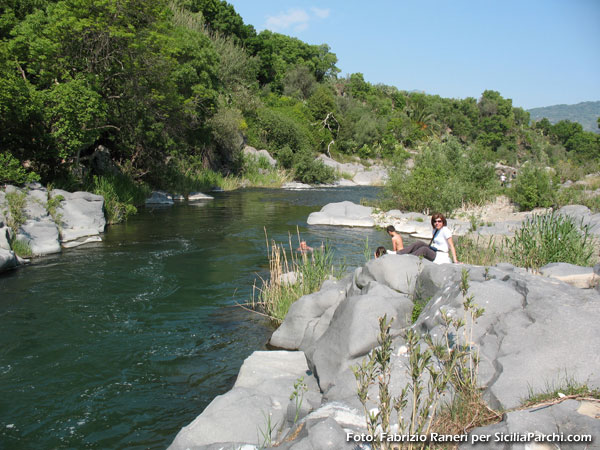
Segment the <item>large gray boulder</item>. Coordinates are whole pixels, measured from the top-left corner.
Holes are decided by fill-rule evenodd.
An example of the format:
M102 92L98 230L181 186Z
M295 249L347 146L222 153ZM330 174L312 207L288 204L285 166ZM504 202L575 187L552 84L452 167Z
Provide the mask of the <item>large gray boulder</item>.
M501 422L483 427L476 428L470 431L468 438L469 443L460 445L461 449L481 448L494 450L515 449L569 448L578 449L600 449L600 421L596 415L600 413L596 403L573 400L567 400L560 403L543 407L538 407L506 413ZM540 440L542 436L559 437L592 435L592 442L580 442L570 443L557 441L545 443L544 440ZM506 439L512 439L512 441L502 442L499 437ZM592 414L585 413L587 409L594 410ZM488 437L489 441L482 441L482 437Z
M361 227L374 227L374 221L371 216L372 208L360 205L348 201L326 204L319 212L314 212L309 215L307 222L310 225L337 225Z
M357 172L351 180L358 185L365 186L369 186L382 185L387 180L388 176L387 170L382 167L378 166L372 166L374 167Z
M561 208L557 211L557 214L571 217L575 220L577 224L587 225L591 233L597 237L600 237L600 213L592 214L591 210L587 207L582 205L568 205Z
M312 346L322 335L328 327L332 316L339 303L346 297L347 282L327 280L319 291L302 297L292 304L286 317L282 324L273 334L270 340L272 346L289 350L307 349Z
M290 396L294 390L294 384L299 378L303 377L308 389L303 400L313 408L319 407L320 399L316 382L309 372L303 352L270 351L272 352L258 351L249 356L244 362L234 386L229 392L215 398L195 420L179 432L169 449L174 450L193 448L200 448L216 443L221 443L228 448L243 444L259 445L263 443L261 432L266 432L268 417L272 425L272 440L277 440L277 431L286 425L288 418L288 407L291 401Z
M324 393L333 385L336 375L350 367L356 358L364 356L377 345L379 330L378 318L386 315L388 319L394 319L392 326L392 332L398 334L399 330L406 327L410 320L413 303L407 296L394 291L388 287L372 281L368 285L364 286L362 295L350 297L342 301L337 308L325 333L317 340L313 346L305 351L309 364L319 381L319 386Z
M54 222L47 209L48 194L45 188L38 184L31 186L34 188L28 191L20 190L17 191L26 193L26 198L24 212L27 219L16 232L16 240L23 242L29 246L33 255L38 256L61 252L58 228Z
M18 265L18 261L16 255L10 250L5 249L0 247L0 272L1 272L14 268Z
M416 281L419 273L425 266L433 264L432 262L412 255L401 255L387 254L382 257L370 260L361 270L356 272L355 281L356 285L361 288L366 285L371 281L376 281L404 294L413 293Z
M478 281L471 281L468 295L473 295L477 304L486 310L473 329L473 342L480 353L479 382L485 387L484 396L493 408L512 408L520 405L522 400L528 397L531 390L541 392L550 384L561 383L567 373L569 377L592 386L600 386L600 351L600 338L594 325L600 321L600 300L596 291L578 289L558 281L554 281L506 267L506 271L497 270L487 276L477 275ZM463 317L463 298L457 283L453 281L436 294L422 312L415 326L421 330L440 337L443 333L441 310L452 316ZM470 268L481 272L482 268Z
M600 281L600 276L594 273L594 269L591 267L582 267L567 263L551 263L544 266L539 269L540 273L545 276L554 278L579 288L586 289L595 287Z
M243 153L245 156L254 158L257 160L262 157L267 161L270 166L274 167L277 165L277 161L273 158L267 150L258 150L253 147L246 145L243 149Z
M62 197L63 199L57 208L57 217L60 221L60 234L61 242L67 246L72 246L72 244L66 244L73 241L90 242L97 241L100 233L104 232L106 221L104 213L104 200L103 196L94 194L87 192L75 192L71 193L60 189L55 189L49 195L54 199ZM92 236L96 236L96 239L83 239Z

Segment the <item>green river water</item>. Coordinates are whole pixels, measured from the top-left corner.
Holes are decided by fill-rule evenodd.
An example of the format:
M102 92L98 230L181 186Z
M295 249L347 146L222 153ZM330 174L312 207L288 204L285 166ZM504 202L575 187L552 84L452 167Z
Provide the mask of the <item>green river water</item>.
M234 306L251 298L253 281L260 275L265 276L268 267L263 226L276 241L288 242L288 233L296 234L296 227L311 246L328 240L339 262L344 259L348 267L364 264L363 247L367 236L372 251L378 245L391 245L384 231L306 225L307 216L329 202L377 197L378 189L365 187L296 191L253 189L214 194L215 200L194 205L185 203L169 208L144 210L124 224L109 227L101 242L35 260L31 266L0 275L0 449L99 448L166 448L181 428L193 420L214 397L230 389L243 360L253 351L263 349L273 329L260 316Z

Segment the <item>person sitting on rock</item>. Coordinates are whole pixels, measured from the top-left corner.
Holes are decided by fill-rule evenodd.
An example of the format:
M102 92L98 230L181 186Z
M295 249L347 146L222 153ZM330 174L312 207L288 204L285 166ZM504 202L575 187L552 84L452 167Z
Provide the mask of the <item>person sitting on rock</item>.
M452 238L452 233L447 226L447 221L444 215L440 213L432 214L431 222L433 229L433 236L429 247L436 253L433 262L437 264L450 263L449 251L451 251L454 263L458 263L455 249Z
M402 240L400 235L395 229L392 225L391 225L386 228L387 233L392 237L392 241L394 248L395 253L400 255L405 254L411 254L417 256L422 256L430 261L434 260L436 256L434 251L425 242L419 241L412 244L405 248L403 246Z
M387 233L391 237L393 246L393 251L396 252L403 249L404 248L402 238L400 234L396 231L393 225L389 225L386 229Z

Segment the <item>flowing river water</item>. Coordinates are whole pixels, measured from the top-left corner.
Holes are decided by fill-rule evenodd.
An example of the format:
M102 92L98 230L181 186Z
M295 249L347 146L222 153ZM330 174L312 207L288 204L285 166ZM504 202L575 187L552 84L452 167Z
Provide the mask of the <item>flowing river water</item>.
M101 242L35 260L31 266L0 275L0 448L166 448L181 428L195 418L215 396L229 390L244 359L253 351L263 349L273 329L262 317L234 306L251 298L254 279L266 275L268 268L264 230L276 241L288 243L288 232L297 246L296 228L312 247L328 240L338 262L345 261L348 268L363 264L366 237L372 252L377 245L391 245L384 231L342 227L306 226L308 214L331 202L377 197L377 187L319 189L303 191L251 189L217 193L212 201L195 204L185 203L166 208L142 211L126 223L109 227Z

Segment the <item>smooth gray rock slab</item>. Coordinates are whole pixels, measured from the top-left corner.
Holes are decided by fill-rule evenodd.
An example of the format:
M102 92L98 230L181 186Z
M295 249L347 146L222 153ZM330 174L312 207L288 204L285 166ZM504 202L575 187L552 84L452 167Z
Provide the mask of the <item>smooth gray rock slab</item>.
M473 429L469 434L469 442L475 436L490 435L490 441L486 443L481 442L474 445L470 443L460 445L459 449L469 449L476 448L497 450L512 449L518 450L554 448L593 449L600 449L600 421L580 412L586 405L576 400L568 400L549 406L510 412L505 414L502 421L496 424ZM543 442L507 442L495 441L496 433L509 437L516 437L532 433L536 435L592 435L593 442L589 443Z
M61 251L58 228L51 218L48 217L40 220L27 220L19 229L16 239L24 242L28 244L34 256L41 256L54 253L57 253Z
M375 166L367 169L357 172L351 180L358 185L365 186L379 185L383 184L388 177L388 173L384 168Z
M104 198L100 195L95 194L88 192L79 191L71 193L63 190L55 189L50 194L51 198L56 198L61 195L63 199L57 209L57 213L61 223L60 230L61 243L65 243L73 241L85 242L85 237L92 236L97 236L104 231L106 225L106 221L104 213Z
M0 272L2 272L14 268L18 265L18 261L16 255L10 250L5 249L0 247Z
M551 263L540 268L539 271L543 276L550 277L560 280L573 286L584 289L592 288L596 286L600 280L600 276L594 273L594 269L591 267L583 267L566 263Z
M180 431L169 448L173 450L192 448L218 443L229 443L258 445L262 443L261 432L266 430L267 420L269 416L273 427L272 439L276 439L276 431L285 422L290 396L294 389L294 383L302 376L310 392L318 392L315 379L309 373L304 354L300 352L270 351L258 351L249 356L244 362L234 386L230 391L223 395L216 397L194 421Z
M27 192L26 202L24 211L28 219L36 220L40 220L49 217L49 214L47 210L47 206L48 194L46 190L42 188L33 190Z
M270 344L276 347L290 350L305 349L309 347L320 338L327 328L333 312L337 306L346 296L346 283L338 281L326 281L318 292L304 296L292 304L286 317L282 324L273 334L270 340ZM330 314L323 319L324 315L328 310L332 310Z
M363 295L348 298L340 303L336 310L326 331L316 342L313 347L305 352L309 361L309 365L317 377L322 392L327 391L332 385L338 373L348 368L351 360L365 355L377 345L377 339L379 332L378 317L387 316L388 320L393 318L392 331L397 333L399 329L406 325L405 318L408 310L412 308L412 302L406 296L384 288L376 289L374 284L369 287L370 292Z
M174 204L173 199L171 195L165 192L161 191L153 191L151 195L145 202L146 206L170 206Z
M376 281L404 294L408 294L413 292L418 275L424 267L433 263L424 259L411 255L401 255L387 254L382 257L370 260L357 274L355 278L355 283L360 287L366 286L371 281Z
M309 215L307 222L310 225L337 225L363 227L370 227L374 226L374 221L371 216L372 208L359 205L347 201L342 202L326 204L319 212L314 212Z
M190 193L188 197L188 201L189 201L211 200L215 198L213 197L200 192L192 192L194 193Z
M12 250L9 242L10 238L10 228L6 226L0 225L0 249L8 250Z

